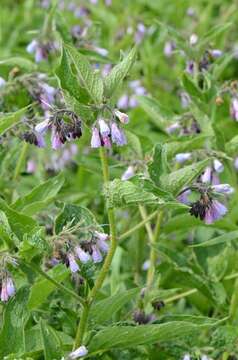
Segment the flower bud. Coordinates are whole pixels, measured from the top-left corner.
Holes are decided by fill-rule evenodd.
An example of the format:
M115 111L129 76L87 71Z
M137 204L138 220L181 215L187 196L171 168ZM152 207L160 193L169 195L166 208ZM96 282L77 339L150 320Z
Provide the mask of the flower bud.
M232 194L234 192L234 188L232 187L228 184L220 184L216 185L213 185L212 188L213 191L224 194Z
M224 168L223 164L217 159L214 159L213 164L215 171L219 173L223 172Z
M129 122L129 117L128 115L124 113L119 111L120 110L115 110L115 114L117 118L118 118L120 122L124 124L128 124Z
M81 346L69 354L69 359L72 360L85 356L89 353L88 352L87 348L83 345Z
M124 181L129 180L130 178L134 176L135 172L134 173L134 168L133 166L129 166L123 174L122 173L121 180Z
M181 164L186 161L191 159L191 155L193 154L190 153L178 153L177 155L176 153L175 159L177 163Z

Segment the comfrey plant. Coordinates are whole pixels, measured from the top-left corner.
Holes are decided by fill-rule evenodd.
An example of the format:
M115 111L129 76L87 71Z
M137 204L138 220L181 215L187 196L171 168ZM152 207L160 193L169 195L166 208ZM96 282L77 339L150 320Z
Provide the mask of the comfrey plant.
M233 54L222 50L230 24L218 25L211 29L210 23L194 27L200 19L200 4L193 8L181 3L179 9L184 15L179 26L186 26L188 20L191 25L183 31L184 37L171 27L154 21L158 11L177 22L178 8L168 10L159 3L146 6L139 0L125 8L118 2L78 1L32 1L18 7L25 21L20 28L29 30L20 41L15 33L9 35L9 47L3 36L6 58L0 61L0 175L0 303L1 309L0 358L5 360L102 359L151 359L232 360L237 356L238 253L237 248L237 173L238 163L237 113L238 86L232 79L236 73ZM7 59L11 51L19 56ZM126 49L116 61L121 48ZM229 5L229 15L235 11ZM11 14L7 4L6 13ZM145 25L153 22L152 28Z

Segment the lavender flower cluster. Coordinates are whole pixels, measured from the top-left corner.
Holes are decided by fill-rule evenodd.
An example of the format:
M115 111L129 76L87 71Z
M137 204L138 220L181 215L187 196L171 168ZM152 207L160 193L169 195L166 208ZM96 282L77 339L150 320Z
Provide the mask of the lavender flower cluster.
M113 143L119 146L126 145L127 141L123 130L118 123L114 120L110 121L104 120L106 119L98 118L96 125L92 128L91 146L92 148L107 147L111 147ZM122 124L126 124L129 122L129 118L126 114L119 111L120 110L115 110L114 114L119 120Z

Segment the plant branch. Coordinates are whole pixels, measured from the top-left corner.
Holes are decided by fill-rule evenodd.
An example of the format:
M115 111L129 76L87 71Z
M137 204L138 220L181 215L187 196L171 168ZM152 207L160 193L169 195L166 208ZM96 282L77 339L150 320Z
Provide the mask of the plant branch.
M116 248L117 244L116 237L116 226L115 222L114 209L108 208L107 213L108 211L108 218L110 229L110 235L111 245L104 262L102 267L95 282L94 286L90 292L86 304L83 309L77 331L74 347L74 349L78 348L82 344L84 335L87 325L88 317L91 305L96 297L98 291L102 286L105 279L109 271ZM100 155L102 167L103 176L104 184L109 181L109 169L107 156L104 148L100 148Z
M58 289L65 293L66 293L72 297L73 297L82 305L86 304L85 303L85 300L80 296L73 291L69 289L51 277L37 266L33 264L20 260L21 263L33 270L56 286Z

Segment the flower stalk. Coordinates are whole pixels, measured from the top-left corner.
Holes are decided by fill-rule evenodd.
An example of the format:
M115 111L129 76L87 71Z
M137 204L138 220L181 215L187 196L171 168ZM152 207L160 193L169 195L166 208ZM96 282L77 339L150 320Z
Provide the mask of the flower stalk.
M89 294L83 309L77 331L74 345L74 349L76 349L82 345L84 334L86 330L90 308L98 292L102 286L105 279L110 269L111 264L115 253L117 244L116 233L116 228L114 212L114 208L109 208L107 209L110 232L111 245L104 262L93 287ZM109 169L107 156L104 148L100 148L100 155L102 167L103 177L104 183L106 183L110 180L109 175Z

